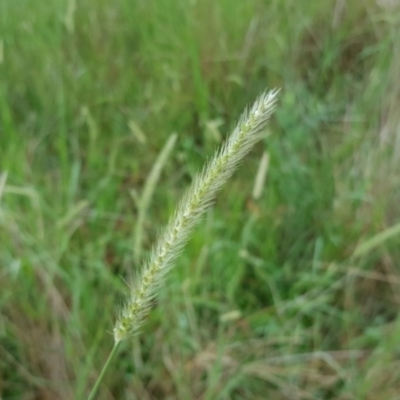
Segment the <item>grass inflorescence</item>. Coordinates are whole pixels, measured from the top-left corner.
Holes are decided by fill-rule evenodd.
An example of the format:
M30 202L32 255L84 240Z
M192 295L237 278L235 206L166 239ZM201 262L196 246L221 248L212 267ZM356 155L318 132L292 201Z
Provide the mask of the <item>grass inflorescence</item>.
M266 124L274 108L277 91L271 91L260 96L250 110L244 113L234 131L227 141L203 170L196 178L175 212L168 225L160 236L148 261L136 282L134 282L131 296L120 315L114 329L114 337L116 342L121 341L139 329L148 311L150 304L165 276L189 239L192 231L211 204L218 192L235 170L239 163L261 137Z

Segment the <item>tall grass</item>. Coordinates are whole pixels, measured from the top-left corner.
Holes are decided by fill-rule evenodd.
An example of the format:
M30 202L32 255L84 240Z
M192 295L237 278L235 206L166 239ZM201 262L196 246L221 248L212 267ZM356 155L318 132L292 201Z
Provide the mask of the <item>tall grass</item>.
M149 312L153 301L165 280L167 274L173 267L178 257L189 240L194 229L215 200L216 195L226 183L236 169L243 158L261 138L266 125L274 109L278 91L274 90L261 95L250 109L244 112L232 134L212 159L195 178L191 186L177 207L167 226L159 237L143 269L132 284L131 293L116 322L114 329L114 347L88 398L93 400L104 375L116 353L119 344L139 331Z
M266 1L131 2L122 0L116 4L103 0L30 2L0 1L0 393L3 398L84 398L109 354L116 297L123 299L127 285L141 269L135 249L145 258L160 226L166 221L187 186L240 112L265 86L283 88L270 139L254 151L196 230L159 295L159 300L132 346L122 346L118 363L111 365L99 398L165 399L251 399L268 398L395 399L399 390L397 346L399 331L398 304L399 142L398 128L399 9L382 1L346 2ZM178 134L173 150L162 164L156 190L150 191L144 212L140 208L154 166L170 136ZM255 199L251 195L263 154L268 153L269 168Z

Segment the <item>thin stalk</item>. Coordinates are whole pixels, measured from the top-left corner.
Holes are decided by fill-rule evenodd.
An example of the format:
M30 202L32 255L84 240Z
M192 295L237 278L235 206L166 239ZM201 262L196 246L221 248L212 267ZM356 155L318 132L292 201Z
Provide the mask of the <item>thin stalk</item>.
M115 341L114 344L113 348L110 353L108 358L103 367L103 368L96 381L87 400L94 400L97 392L102 382L104 376L107 370L113 359L117 353L118 348L121 341Z

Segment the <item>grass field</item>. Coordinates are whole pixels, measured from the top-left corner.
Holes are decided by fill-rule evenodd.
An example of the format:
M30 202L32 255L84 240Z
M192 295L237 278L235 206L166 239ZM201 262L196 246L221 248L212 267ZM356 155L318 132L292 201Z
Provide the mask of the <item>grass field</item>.
M400 78L400 6L397 1L215 0L118 0L50 0L46 1L2 0L0 9L0 400L85 399L113 345L112 329L115 317L134 278L158 233L195 175L233 127L242 110L267 88L281 87L279 104L268 128L271 135L251 152L198 228L166 282L140 335L125 343L106 376L97 399L179 399L224 400L283 399L400 400ZM254 188L258 171L266 171L266 180Z

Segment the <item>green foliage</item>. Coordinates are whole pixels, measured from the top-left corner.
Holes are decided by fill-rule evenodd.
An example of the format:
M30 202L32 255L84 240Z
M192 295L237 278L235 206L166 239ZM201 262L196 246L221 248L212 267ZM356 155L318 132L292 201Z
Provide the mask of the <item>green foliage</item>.
M339 2L273 1L159 1L51 0L44 2L0 1L0 398L81 398L86 396L111 348L113 318L139 265L133 252L140 200L153 167L167 141L175 132L178 136L148 201L145 218L140 220L141 254L146 257L152 243L194 176L231 129L242 109L267 87L282 87L279 108L268 128L272 135L255 149L218 198L216 205L197 229L167 281L139 339L125 347L117 364L111 366L98 399L397 399L400 388L398 351L399 323L399 194L398 175L400 154L399 121L399 5L388 8L389 1ZM270 157L265 186L260 199L250 197L263 151Z

